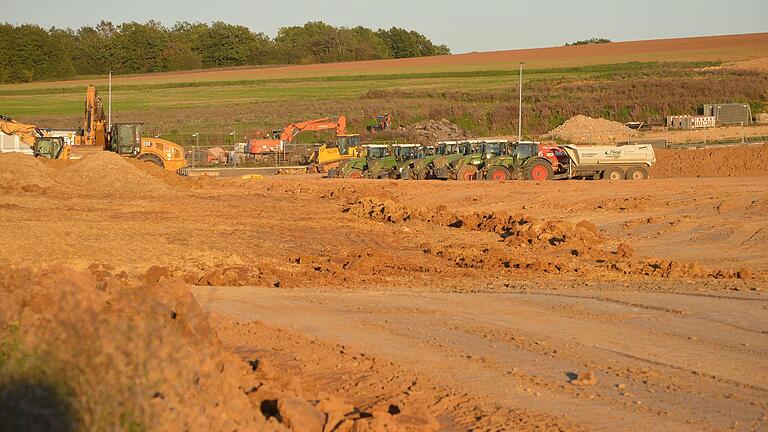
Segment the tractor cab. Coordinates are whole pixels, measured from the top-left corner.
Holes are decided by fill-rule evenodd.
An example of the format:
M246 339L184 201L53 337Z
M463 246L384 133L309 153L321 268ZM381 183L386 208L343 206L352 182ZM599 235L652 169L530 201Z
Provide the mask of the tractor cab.
M109 150L121 155L136 156L141 152L141 136L143 123L116 123L112 125L107 146Z
M66 146L63 137L42 137L37 139L34 146L34 156L50 159L59 159L64 151Z
M337 135L337 145L340 155L346 155L350 154L350 149L354 149L360 146L360 136L357 134L349 134L347 135Z
M508 153L508 141L489 141L482 144L481 153L485 159L489 159L503 155Z
M405 144L401 145L394 145L394 153L393 155L399 162L418 158L422 146L417 144Z
M514 158L522 161L539 154L539 142L516 142L512 144L509 154Z
M368 159L380 159L389 156L391 151L389 146L385 145L364 145L365 153L365 157Z

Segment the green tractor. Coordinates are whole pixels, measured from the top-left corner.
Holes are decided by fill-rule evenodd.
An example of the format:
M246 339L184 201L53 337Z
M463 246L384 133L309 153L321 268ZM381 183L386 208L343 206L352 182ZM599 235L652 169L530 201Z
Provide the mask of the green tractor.
M336 168L329 172L329 177L337 177L355 179L363 178L367 174L369 167L369 163L375 160L392 156L393 152L390 145L374 144L363 145L363 157L354 158L345 160Z
M503 181L513 179L538 180L546 180L555 178L561 172L563 167L568 166L568 157L561 147L544 145L538 142L515 142L508 145L505 151L487 160L479 176L488 180Z
M391 146L390 155L369 161L367 171L363 173L367 177L377 179L389 178L396 179L400 177L402 167L406 161L410 161L415 159L419 153L422 146L418 144L396 144Z
M470 140L459 142L455 148L455 152L442 156L434 161L431 165L430 169L434 178L443 179L463 180L464 181L474 180L478 178L487 160L501 155L505 153L508 142L503 140ZM439 145L453 146L455 142L446 142Z
M472 153L472 150L468 143L455 141L439 142L436 150L436 154L417 161L414 165L413 172L416 179L437 179L450 178L451 173L450 168L459 160Z
M437 148L433 146L420 146L412 158L404 160L398 165L399 175L399 179L411 180L415 180L419 179L418 174L420 170L424 171L424 167L438 157L437 152Z

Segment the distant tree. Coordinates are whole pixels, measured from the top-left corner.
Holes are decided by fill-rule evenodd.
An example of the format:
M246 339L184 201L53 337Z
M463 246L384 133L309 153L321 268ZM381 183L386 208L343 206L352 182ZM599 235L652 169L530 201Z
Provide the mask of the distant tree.
M255 37L247 27L232 25L222 22L214 22L209 29L198 38L195 47L201 58L204 67L211 67L234 66L247 64L251 55L251 51L255 42Z
M163 54L167 49L169 41L165 29L158 22L150 21L144 25L134 22L121 24L118 28L112 39L114 47L115 65L114 72L125 73L135 73L158 72L164 70Z
M570 43L566 43L565 46L591 45L596 44L602 44L609 43L613 42L609 39L603 38L590 38L592 39L582 40Z
M17 82L29 82L39 80L69 78L75 73L71 60L67 56L67 42L58 30L52 30L52 34L36 25L24 25L16 27L4 23L0 28L0 76L4 81Z
M180 21L168 29L155 20L144 23L130 22L117 25L103 19L95 26L85 26L75 30L53 28L46 30L34 25L0 24L0 82L22 82L46 79L66 78L77 74L84 75L106 74L111 71L118 73L140 73L218 67L282 63L289 64L300 64L438 55L451 53L445 45L436 45L420 33L399 28L375 31L361 26L353 28L335 27L319 21L309 22L303 25L280 28L274 40L263 33L253 33L246 27L217 22L211 24Z
M450 54L449 48L445 45L434 45L426 36L414 31L409 31L401 28L393 27L388 30L379 30L377 33L382 40L389 46L392 57L399 58L405 58L426 56L445 55Z

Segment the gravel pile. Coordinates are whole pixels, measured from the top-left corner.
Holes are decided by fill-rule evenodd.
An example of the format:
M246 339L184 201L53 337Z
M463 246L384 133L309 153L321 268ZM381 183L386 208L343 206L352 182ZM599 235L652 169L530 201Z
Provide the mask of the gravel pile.
M547 137L553 139L557 138L572 143L589 143L610 144L627 140L632 130L621 123L599 118L593 118L582 115L578 115L571 118L564 123L548 133Z
M439 141L467 139L471 137L471 134L457 125L444 118L439 121L433 120L426 120L409 126L401 127L399 130L413 136L417 142L424 144L435 144Z

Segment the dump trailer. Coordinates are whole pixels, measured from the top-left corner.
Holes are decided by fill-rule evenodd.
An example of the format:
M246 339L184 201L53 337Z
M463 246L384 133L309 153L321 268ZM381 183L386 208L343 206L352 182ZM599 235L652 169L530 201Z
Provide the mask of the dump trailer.
M612 180L640 180L649 178L649 169L657 162L652 145L647 144L635 145L613 146L580 146L566 145L562 147L570 159L564 173L554 178L588 177Z

